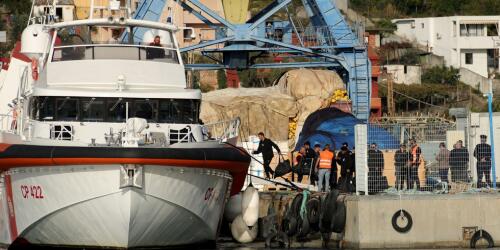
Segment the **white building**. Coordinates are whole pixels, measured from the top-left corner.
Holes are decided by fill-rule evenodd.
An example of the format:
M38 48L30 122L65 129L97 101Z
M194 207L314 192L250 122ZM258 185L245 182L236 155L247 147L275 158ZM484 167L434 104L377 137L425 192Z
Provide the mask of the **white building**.
M421 79L422 71L421 66L399 65L384 65L383 67L386 72L392 75L394 83L401 84L411 85L412 84L421 84Z
M413 18L407 19L396 19L392 21L397 25L396 34L427 48L428 52L444 57L447 66L452 66L456 68L465 68L484 77L488 77L488 68L494 68L499 71L499 56L500 38L499 34L500 16L451 16L449 17Z

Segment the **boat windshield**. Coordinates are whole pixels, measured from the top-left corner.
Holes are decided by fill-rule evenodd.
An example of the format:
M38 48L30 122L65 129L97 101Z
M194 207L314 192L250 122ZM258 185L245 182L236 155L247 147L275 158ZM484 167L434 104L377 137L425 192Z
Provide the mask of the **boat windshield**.
M31 104L31 118L35 120L44 121L70 121L93 122L126 122L126 115L128 105L128 117L134 117L143 118L154 123L193 124L198 123L200 100L196 99L169 99L111 98L89 97L33 97Z
M147 60L178 64L179 62L173 39L172 33L168 31L161 31L142 28L134 30L133 36L129 36L128 28L115 28L82 26L78 27L65 28L58 30L52 58L52 62L79 60L100 60L104 59L125 60Z

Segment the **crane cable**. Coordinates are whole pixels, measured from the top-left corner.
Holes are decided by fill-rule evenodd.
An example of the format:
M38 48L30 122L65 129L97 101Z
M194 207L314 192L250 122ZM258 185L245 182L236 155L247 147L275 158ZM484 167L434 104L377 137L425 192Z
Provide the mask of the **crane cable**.
M397 90L392 90L392 92L398 94L407 98L421 103L426 105L441 108L446 108L443 106L436 105L420 100L415 98L400 92L396 91ZM378 84L386 88L387 88L387 85L380 82Z

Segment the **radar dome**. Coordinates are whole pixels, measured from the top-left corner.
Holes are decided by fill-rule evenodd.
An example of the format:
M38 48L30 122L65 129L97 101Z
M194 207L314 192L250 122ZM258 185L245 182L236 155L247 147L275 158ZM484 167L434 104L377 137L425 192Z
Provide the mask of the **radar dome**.
M162 45L169 46L173 46L173 43L171 34L169 31L159 30L149 30L144 33L142 41L146 44L149 44L153 42L155 37L158 36L160 37L160 42Z
M21 39L21 50L20 52L31 58L35 57L36 58L40 57L44 53L46 53L51 40L48 30L45 30L43 25L38 24L34 24L29 26L23 31Z

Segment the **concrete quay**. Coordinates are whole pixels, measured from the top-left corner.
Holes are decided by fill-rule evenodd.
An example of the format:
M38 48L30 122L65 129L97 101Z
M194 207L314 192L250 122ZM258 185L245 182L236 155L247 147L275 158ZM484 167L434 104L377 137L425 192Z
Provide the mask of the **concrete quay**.
M475 231L482 229L488 232L492 237L495 246L500 246L500 193L465 193L453 195L384 195L362 196L346 196L347 215L345 233L342 246L349 249L370 249L391 248L395 249L436 248L469 248L471 238ZM393 229L392 216L401 209L407 211L412 217L413 224L410 230L404 234Z

